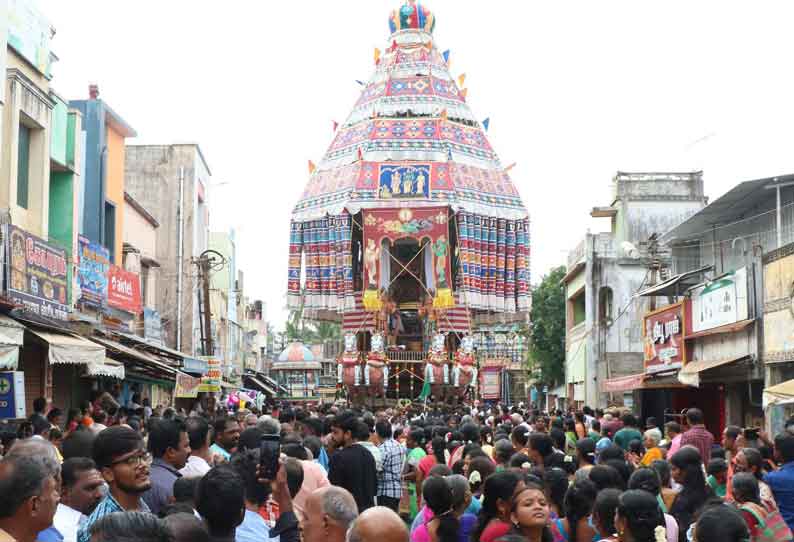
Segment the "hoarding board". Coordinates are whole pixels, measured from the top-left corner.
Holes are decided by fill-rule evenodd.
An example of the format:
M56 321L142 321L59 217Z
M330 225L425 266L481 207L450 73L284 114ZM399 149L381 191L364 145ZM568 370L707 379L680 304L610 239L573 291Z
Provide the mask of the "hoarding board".
M646 374L660 373L680 369L686 361L686 346L684 342L684 315L682 302L663 308L645 315L643 321L644 366Z

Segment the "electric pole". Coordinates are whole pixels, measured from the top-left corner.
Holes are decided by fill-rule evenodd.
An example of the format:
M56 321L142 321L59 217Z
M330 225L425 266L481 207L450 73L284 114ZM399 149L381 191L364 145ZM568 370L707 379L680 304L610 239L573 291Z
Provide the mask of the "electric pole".
M198 289L199 299L199 310L202 321L200 327L201 331L202 349L204 356L210 356L214 355L214 342L212 332L212 318L210 292L210 273L214 270L216 271L222 269L226 262L224 256L213 250L206 250L198 258L193 260L198 269L198 276L202 286Z

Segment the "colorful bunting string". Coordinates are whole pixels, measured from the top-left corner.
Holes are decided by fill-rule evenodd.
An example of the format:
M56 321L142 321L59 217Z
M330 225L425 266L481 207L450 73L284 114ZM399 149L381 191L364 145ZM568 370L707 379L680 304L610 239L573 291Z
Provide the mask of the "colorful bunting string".
M482 126L485 131L488 131L490 123L490 116L482 121Z

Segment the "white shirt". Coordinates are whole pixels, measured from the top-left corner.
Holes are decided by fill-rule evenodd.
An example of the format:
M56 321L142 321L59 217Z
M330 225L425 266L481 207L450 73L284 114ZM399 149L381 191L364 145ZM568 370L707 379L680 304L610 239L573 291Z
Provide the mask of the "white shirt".
M80 512L62 503L58 503L56 511L53 520L53 526L61 533L64 538L64 542L76 542L77 538L77 533L80 525L88 518Z
M203 477L211 468L209 464L202 458L194 455L190 455L186 464L179 472L186 478L199 477Z

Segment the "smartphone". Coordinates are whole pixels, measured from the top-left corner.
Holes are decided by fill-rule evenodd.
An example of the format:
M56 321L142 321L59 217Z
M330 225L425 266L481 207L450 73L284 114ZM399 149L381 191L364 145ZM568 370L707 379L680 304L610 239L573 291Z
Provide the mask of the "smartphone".
M757 428L747 428L743 431L745 439L749 441L753 441L758 439L759 429Z
M280 465L279 461L280 457L280 435L275 435L267 434L262 436L260 443L260 464L261 470L260 475L264 478L271 480L275 480Z

